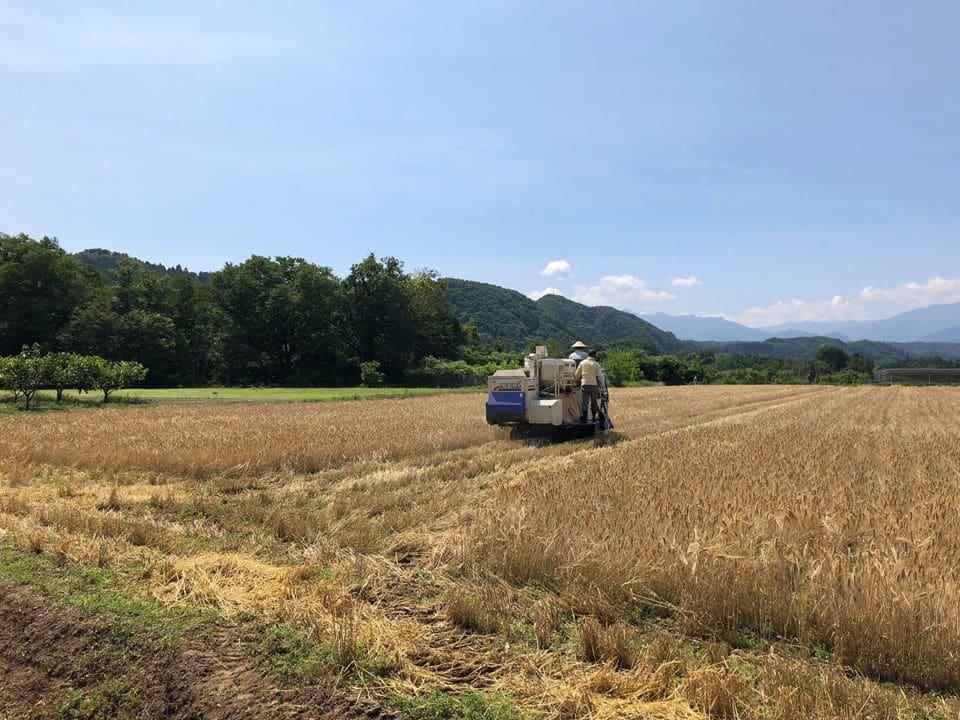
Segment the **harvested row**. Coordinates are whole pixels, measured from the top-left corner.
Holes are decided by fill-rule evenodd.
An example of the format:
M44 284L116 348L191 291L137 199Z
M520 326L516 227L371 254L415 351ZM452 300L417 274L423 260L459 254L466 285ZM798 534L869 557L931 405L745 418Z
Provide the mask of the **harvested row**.
M0 424L0 457L10 464L45 463L83 468L133 470L197 476L216 474L250 475L278 470L312 472L359 460L379 460L459 448L492 440L495 431L476 421L483 408L478 395L452 395L441 399L433 397L343 403L175 406L106 409L92 413L47 414L29 417L6 417Z

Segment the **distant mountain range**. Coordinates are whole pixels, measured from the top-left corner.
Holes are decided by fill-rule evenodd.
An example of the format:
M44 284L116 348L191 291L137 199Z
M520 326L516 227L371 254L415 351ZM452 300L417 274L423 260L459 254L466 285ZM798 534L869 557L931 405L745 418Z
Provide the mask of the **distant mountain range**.
M717 316L673 315L658 313L637 316L661 329L674 333L680 340L707 341L761 341L770 338L772 334L762 329L752 328Z
M881 320L860 322L856 321L838 322L810 322L788 323L764 329L771 333L802 332L820 335L833 334L841 334L855 341L864 339L889 342L960 342L960 303L951 303L931 306L906 312Z
M617 345L630 346L642 345L654 353L706 351L739 355L756 355L786 359L811 359L824 344L840 345L850 354L858 353L875 361L890 363L904 362L917 357L938 356L948 359L960 359L960 344L947 341L913 342L882 342L816 335L803 330L782 330L790 337L773 337L769 331L755 329L716 317L649 315L642 317L609 307L586 306L557 295L546 295L535 302L521 293L491 284L458 279L447 279L451 303L462 322L473 321L485 342L500 341L512 349L521 349L536 341L556 340L565 345L579 339L599 346ZM722 341L703 339L711 336L724 337Z
M760 341L773 338L829 337L845 342L865 340L899 343L931 342L960 342L960 302L932 306L906 312L886 319L874 321L818 322L796 322L761 328L753 328L718 317L711 316L654 314L637 316L660 328L672 332L681 340L729 342L734 341Z

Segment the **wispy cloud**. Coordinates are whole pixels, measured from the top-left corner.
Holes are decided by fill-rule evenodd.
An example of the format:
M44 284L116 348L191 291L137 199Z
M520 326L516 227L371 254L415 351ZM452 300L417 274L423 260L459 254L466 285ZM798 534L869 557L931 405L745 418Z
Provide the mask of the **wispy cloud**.
M560 259L551 261L539 272L543 276L552 277L560 280L568 278L572 276L572 269L571 264L566 260Z
M703 283L697 276L693 275L678 277L674 278L671 284L675 287L688 287L701 286Z
M304 48L292 38L275 36L268 33L200 26L185 16L182 22L144 18L134 19L94 12L72 13L41 13L15 7L0 8L0 22L5 30L5 47L0 56L0 70L11 72L56 72L108 66L156 66L197 67L237 61L262 61L265 57L302 56Z
M677 299L675 295L665 291L660 291L649 288L645 281L629 274L603 276L596 284L578 287L573 296L574 300L589 305L610 305L618 308L639 311L670 300Z
M828 299L805 300L801 299L780 300L768 306L755 306L732 318L747 325L763 327L791 322L814 321L859 321L879 319L917 308L943 303L960 302L960 279L943 278L938 276L923 282L909 282L887 289L868 286L852 297L846 298L841 295L836 295Z
M563 291L554 287L548 287L542 290L534 291L528 293L528 297L535 301L547 295L563 295Z

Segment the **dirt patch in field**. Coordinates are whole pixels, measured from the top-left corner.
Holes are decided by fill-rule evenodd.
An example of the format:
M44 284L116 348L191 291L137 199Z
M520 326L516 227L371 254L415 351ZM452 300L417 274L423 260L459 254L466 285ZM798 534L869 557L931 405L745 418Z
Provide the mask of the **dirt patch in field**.
M53 718L188 718L200 720L271 719L398 718L394 712L369 701L359 701L342 690L317 682L290 682L270 670L265 660L257 660L251 651L251 642L236 628L220 628L201 637L186 638L174 649L147 633L131 633L100 617L83 615L78 609L57 604L31 588L0 578L0 710L15 719L34 720Z

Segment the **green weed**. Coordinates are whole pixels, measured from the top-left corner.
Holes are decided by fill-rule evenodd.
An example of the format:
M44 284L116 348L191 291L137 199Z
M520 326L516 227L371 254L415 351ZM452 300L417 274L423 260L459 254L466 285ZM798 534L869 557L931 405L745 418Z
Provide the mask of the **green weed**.
M508 699L502 696L489 697L477 692L461 696L439 692L421 698L400 700L398 704L408 713L413 720L524 720L526 716Z
M67 720L137 720L147 717L135 690L119 679L108 679L92 692L75 691L60 708L60 715Z

